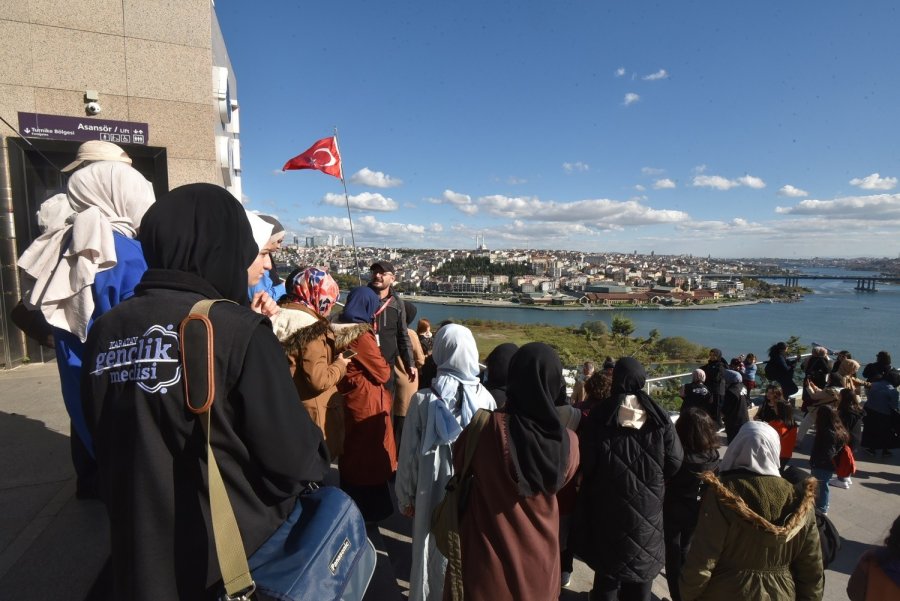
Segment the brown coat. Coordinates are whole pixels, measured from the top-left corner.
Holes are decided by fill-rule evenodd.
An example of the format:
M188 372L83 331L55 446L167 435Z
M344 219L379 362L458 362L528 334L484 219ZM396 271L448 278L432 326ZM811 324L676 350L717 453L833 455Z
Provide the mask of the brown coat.
M372 486L386 483L397 466L396 449L390 415L391 407L391 396L384 386L391 376L391 369L384 360L371 327L367 324L352 324L347 326L336 326L336 347L340 350L348 348L357 352L348 365L346 377L337 385L345 400L345 411L344 416L345 434L343 454L340 459L339 466L342 481L357 486Z
M506 414L495 412L481 434L471 468L474 478L466 509L460 519L463 585L466 601L545 601L558 598L560 589L559 513L556 495L539 494L531 497L520 497L516 480L516 471L511 459ZM573 431L564 430L569 439L569 453L566 482L574 476L579 460L578 441ZM461 470L468 431L463 431L453 449L455 469ZM444 584L444 600L450 599L451 586Z
M407 415L408 410L411 398L418 390L418 379L410 382L403 365L399 357L395 360L394 372L396 380L395 396L393 404L393 415L403 417ZM417 370L421 369L425 361L425 356L421 344L415 331L409 328L408 333L413 356L414 363Z
M345 367L334 361L337 354L335 346L335 335L327 321L302 304L288 303L282 307L281 322L287 321L295 325L309 324L292 331L282 341L289 360L292 377L302 403L312 419L323 433L331 456L334 460L341 455L344 440L343 397L338 391L337 384L345 376Z

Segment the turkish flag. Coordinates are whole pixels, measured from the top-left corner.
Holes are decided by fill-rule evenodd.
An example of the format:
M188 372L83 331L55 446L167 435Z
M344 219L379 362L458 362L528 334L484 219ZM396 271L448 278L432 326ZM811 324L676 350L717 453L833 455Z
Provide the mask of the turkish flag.
M336 138L332 136L317 141L308 149L301 154L291 159L283 166L282 170L314 169L343 180L341 158L338 150Z

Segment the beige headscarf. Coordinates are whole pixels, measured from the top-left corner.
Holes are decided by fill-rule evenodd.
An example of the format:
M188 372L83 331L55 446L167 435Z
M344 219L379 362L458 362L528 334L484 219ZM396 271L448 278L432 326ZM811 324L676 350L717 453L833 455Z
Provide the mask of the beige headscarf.
M93 163L74 173L68 183L67 197L74 215L57 227L49 229L32 243L19 259L19 266L23 271L24 302L30 309L39 309L51 325L70 332L84 341L94 305L91 287L98 272L110 269L117 264L113 232L118 232L130 238L134 237L144 214L155 200L152 185L135 169L123 162L102 161Z

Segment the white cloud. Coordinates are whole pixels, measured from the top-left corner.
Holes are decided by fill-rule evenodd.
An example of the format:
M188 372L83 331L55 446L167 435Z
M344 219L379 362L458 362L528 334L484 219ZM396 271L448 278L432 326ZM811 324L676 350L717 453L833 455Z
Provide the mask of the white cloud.
M691 182L694 187L707 187L719 190L729 190L736 187L743 186L755 189L760 189L766 186L765 182L760 178L751 175L747 175L734 179L728 179L724 177L716 175L696 175Z
M350 181L352 183L383 189L397 187L403 184L402 180L390 176L380 171L373 171L366 167L360 170L351 176Z
M708 167L704 164L702 164L695 166L692 170L693 174L699 175L705 173Z
M640 97L638 94L629 92L624 95L623 105L627 107L639 101Z
M443 231L443 225L440 223L432 223L427 230L434 233L438 233Z
M521 220L585 224L585 225L604 229L614 226L634 226L681 222L689 219L689 215L681 211L653 209L642 204L638 200L618 201L606 199L595 199L566 202L544 201L531 197L508 197L501 195L490 195L478 199L479 206L491 215Z
M621 77L625 75L626 71L627 70L623 67L619 67L615 72L615 77Z
M642 175L651 176L661 175L665 173L665 170L663 169L651 167L643 167L641 170Z
M745 175L736 179L741 185L755 189L761 189L766 187L765 182L760 178L753 176L749 175Z
M692 185L696 187L708 187L720 190L727 190L740 185L737 181L732 180L719 176L698 175L693 178Z
M653 185L653 188L658 190L663 189L672 189L676 188L676 184L673 180L668 178L664 178L656 181Z
M373 211L386 212L398 210L398 205L393 199L386 197L379 193L364 192L359 194L349 196L349 204L351 208L363 211ZM322 198L322 203L331 206L346 207L347 202L344 196L339 194L329 193Z
M665 79L669 77L668 73L665 69L661 69L656 72L645 76L642 79L646 81L655 81Z
M423 226L413 224L384 222L378 221L373 215L366 215L353 220L353 228L358 244L364 244L374 239L382 242L387 241L397 245L414 241L420 244L427 229ZM316 232L344 234L349 235L350 231L350 224L347 218L316 216L302 218L298 220L300 224Z
M791 207L776 207L775 211L779 214L804 215L861 220L887 221L900 219L900 194L879 194L867 196L854 196L838 198L833 200L820 200L812 199L804 200Z
M431 198L425 199L432 204L448 204L453 206L462 212L468 215L473 215L478 212L478 206L473 203L471 196L446 189L442 194L441 198Z
M564 171L569 174L577 172L585 172L590 169L589 165L580 161L572 163L568 162L565 162L561 165Z
M789 184L787 184L778 190L778 195L791 198L804 197L810 194L806 191Z
M869 175L863 178L853 178L849 183L862 189L869 190L890 190L897 186L898 180L896 177L886 177L882 178L878 172Z
M636 191L642 192L646 191L646 187L644 185L638 184L634 186L634 187Z
M519 185L526 184L527 180L523 178L521 178L514 176L509 176L511 177L507 178L507 183L510 185Z

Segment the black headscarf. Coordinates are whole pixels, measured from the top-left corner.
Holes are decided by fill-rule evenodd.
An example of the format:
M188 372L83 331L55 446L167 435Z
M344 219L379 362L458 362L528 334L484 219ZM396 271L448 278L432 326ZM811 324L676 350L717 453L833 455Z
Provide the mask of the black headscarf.
M180 271L198 276L213 286L222 297L248 306L247 287L247 269L259 253L244 208L234 196L219 186L200 183L178 187L157 200L144 215L138 237L149 268Z
M539 493L554 494L562 485L565 477L569 454L569 438L558 417L555 402L565 390L561 363L557 353L548 345L537 341L522 346L512 357L509 365L506 412L511 441L511 456L516 470L520 495L527 497Z
M646 374L644 368L639 361L631 357L623 357L617 361L613 370L613 378L610 397L602 402L601 406L596 415L603 423L610 423L617 418L617 411L627 395L633 395L637 397L649 417L653 418L662 425L669 421L668 414L645 392Z
M515 343L503 343L494 348L489 354L485 360L485 364L487 373L485 384L485 388L491 393L497 403L498 408L502 408L505 404L507 396L508 372L511 358L519 348Z

